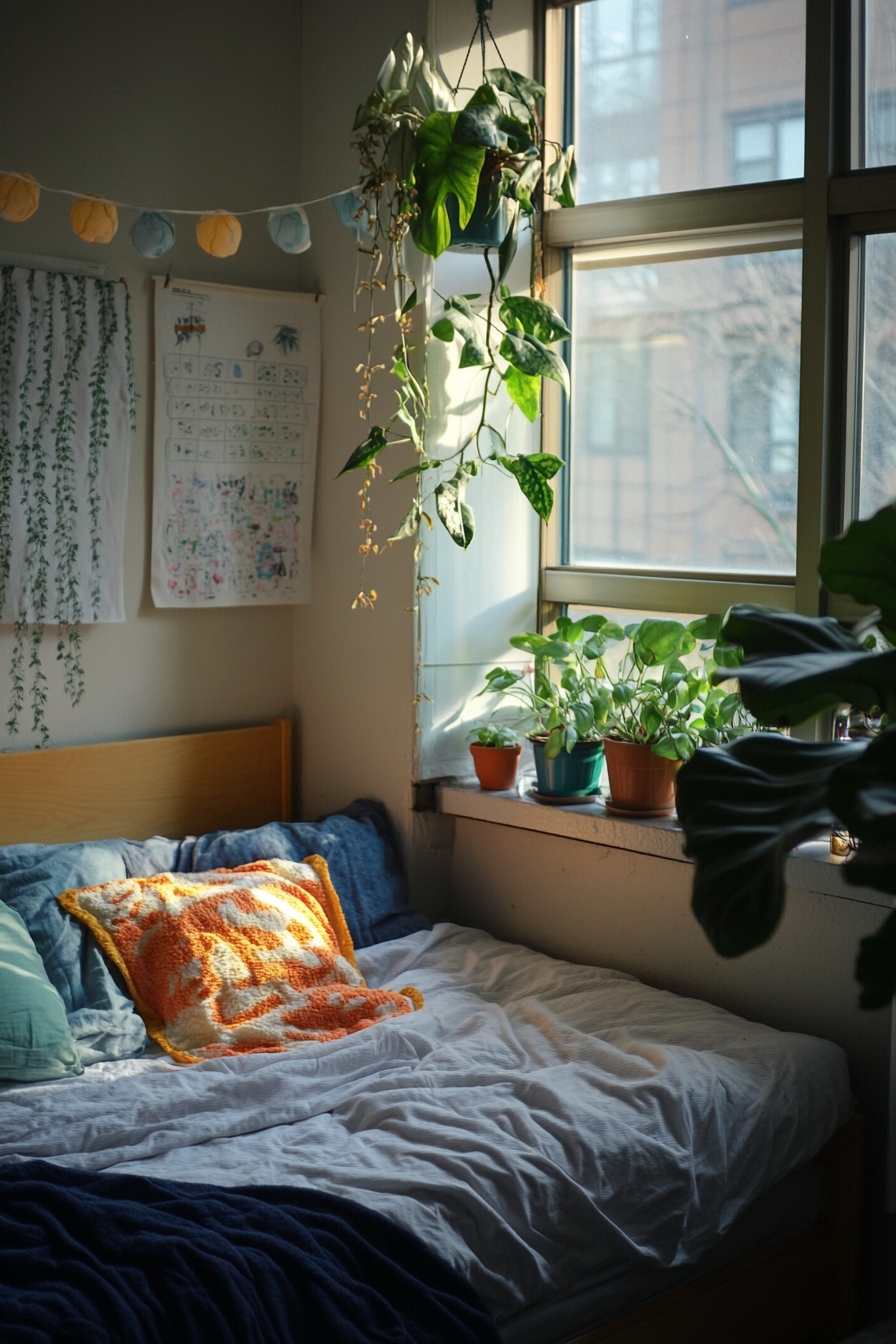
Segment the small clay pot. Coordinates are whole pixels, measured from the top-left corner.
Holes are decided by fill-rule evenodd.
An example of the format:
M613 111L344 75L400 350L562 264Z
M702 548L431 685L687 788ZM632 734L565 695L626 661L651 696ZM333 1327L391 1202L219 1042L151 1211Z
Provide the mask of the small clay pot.
M675 780L682 761L660 757L647 745L618 741L605 737L604 742L611 797L607 806L616 811L660 815L670 815L675 807Z
M515 785L518 766L522 749L521 744L507 748L488 746L474 743L470 747L476 773L483 791L504 791L512 789Z

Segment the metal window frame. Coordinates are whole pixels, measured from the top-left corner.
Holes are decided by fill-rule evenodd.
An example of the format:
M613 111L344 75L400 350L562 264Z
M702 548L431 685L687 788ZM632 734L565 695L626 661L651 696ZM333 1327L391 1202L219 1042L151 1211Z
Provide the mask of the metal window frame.
M842 529L852 503L860 380L861 245L856 235L896 227L896 168L856 169L858 147L856 85L862 27L862 0L806 0L806 149L804 178L586 205L546 212L543 222L545 273L550 301L563 304L564 256L587 249L597 256L648 259L674 253L696 255L701 247L738 251L738 243L802 235L803 275L796 577L675 572L649 573L595 566L569 566L561 563L561 508L542 532L541 615L547 624L562 604L697 612L724 609L733 601L763 602L815 615L826 608L816 572L821 542ZM566 100L564 46L565 8L549 2L543 12L543 76L547 88L546 129L550 138L561 141ZM557 450L566 410L562 393L552 385L545 396L543 430L546 450Z

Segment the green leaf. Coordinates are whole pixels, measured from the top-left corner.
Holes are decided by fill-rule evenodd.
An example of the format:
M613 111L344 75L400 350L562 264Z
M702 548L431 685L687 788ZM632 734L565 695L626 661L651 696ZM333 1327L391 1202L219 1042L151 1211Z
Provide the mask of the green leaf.
M405 539L415 535L420 521L420 510L419 505L415 499L407 514L396 530L388 539L390 543Z
M454 542L463 549L467 548L473 539L474 531L474 520L472 512L462 499L464 484L464 473L459 470L451 480L440 483L435 489L437 512L444 526Z
M781 654L798 654L822 652L858 652L862 647L849 628L830 617L816 618L757 605L735 605L727 612L722 628L722 634L726 641L742 647L747 660Z
M518 369L511 365L507 369L504 374L503 379L511 400L520 408L527 419L533 422L538 418L539 410L541 379L521 373Z
M377 426L373 426L366 440L356 448L338 475L340 476L346 472L366 467L388 444L383 429Z
M489 362L488 353L486 349L481 331L469 302L462 296L450 296L445 300L444 311L445 316L462 338L463 344L460 361L460 368L481 366Z
M528 376L547 376L558 382L569 393L569 378L566 366L562 360L540 340L530 333L511 330L505 333L500 346L500 354L513 366Z
M889 632L896 632L896 504L888 504L870 519L853 521L844 536L826 543L821 548L819 571L822 580L832 592L850 594L857 602L880 608L884 625Z
M545 521L549 520L554 500L553 491L547 482L563 464L561 460L549 454L532 454L534 455L511 457L499 457L497 461L515 476L521 490L537 513Z
M502 303L499 315L506 328L523 330L548 344L569 338L572 333L560 315L549 303L526 296L510 296Z
M656 618L648 618L641 622L633 641L632 653L639 665L647 667L665 665L678 658L682 652L687 632L685 627L681 622Z
M531 200L531 195L541 177L542 167L540 159L534 157L528 163L515 183L514 196L524 213L528 215L533 214L535 208Z
M405 316L411 312L417 304L418 298L418 294L416 284L414 284L408 297L405 301L400 310L401 316Z
M432 335L447 343L454 339L456 332L454 325L447 317L443 317L433 324L431 331Z
M435 257L439 256L450 244L451 228L445 203L447 196L454 195L457 199L460 228L466 228L475 205L480 174L485 158L485 149L479 146L454 142L453 134L458 114L438 111L430 115L418 129L414 173L420 214L411 222L411 231L415 242L421 250Z
M534 146L529 127L517 118L506 112L491 85L485 84L476 91L465 108L457 114L453 133L455 142L460 145L472 145L509 152L514 155L523 154Z
M549 192L563 208L575 207L575 194L577 178L577 170L573 146L569 146L546 171L546 185Z
M442 460L428 459L398 473L395 477L390 479L390 483L394 483L400 480L417 475L431 468L435 469L442 465Z
M502 292L505 287L503 283L509 271L517 251L518 242L517 235L517 212L513 211L507 231L499 248L499 269L496 284L501 287Z
M696 861L692 909L718 954L728 957L740 955L766 942L779 922L785 899L784 864L792 847L831 825L834 819L827 796L831 771L846 763L845 751L857 756L866 749L864 743L805 743L776 734L752 733L723 748L698 749L677 775L677 811L686 836L685 854Z
M437 111L455 112L456 106L452 91L438 66L438 60L427 44L422 44L422 58L417 75L416 87L427 114Z
M549 641L547 637L538 633L528 632L510 638L509 642L511 646L527 652L537 654Z
M738 672L741 692L745 707L762 722L782 727L798 725L844 702L866 711L896 703L896 649L879 654L862 651L858 653L808 653L800 655L768 658L746 663Z
M687 628L700 640L716 640L719 636L723 618L719 615L711 614L688 623Z
M565 726L558 725L552 729L544 746L544 755L549 760L555 759L558 756L565 745L566 739L566 733Z

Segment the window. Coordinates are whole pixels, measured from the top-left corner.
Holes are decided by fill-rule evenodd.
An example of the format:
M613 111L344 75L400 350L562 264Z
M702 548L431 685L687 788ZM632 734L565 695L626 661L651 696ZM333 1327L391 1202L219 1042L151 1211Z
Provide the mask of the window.
M817 613L819 544L856 516L866 516L896 494L896 218L889 203L896 199L896 0L585 0L547 13L548 129L576 140L581 167L578 207L550 213L544 224L554 297L564 300L571 328L572 399L553 397L544 420L550 448L563 444L565 500L545 538L543 596L548 611L563 605L706 611L749 600Z

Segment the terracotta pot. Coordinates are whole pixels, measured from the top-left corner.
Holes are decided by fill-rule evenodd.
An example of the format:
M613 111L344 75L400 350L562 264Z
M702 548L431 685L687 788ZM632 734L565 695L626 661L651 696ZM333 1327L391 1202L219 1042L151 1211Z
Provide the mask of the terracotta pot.
M611 795L608 806L613 810L637 813L670 814L675 808L675 778L681 763L656 755L649 746L605 738L604 742Z
M471 744L470 748L476 773L483 791L504 791L514 788L522 748L520 743L510 748L505 748Z

